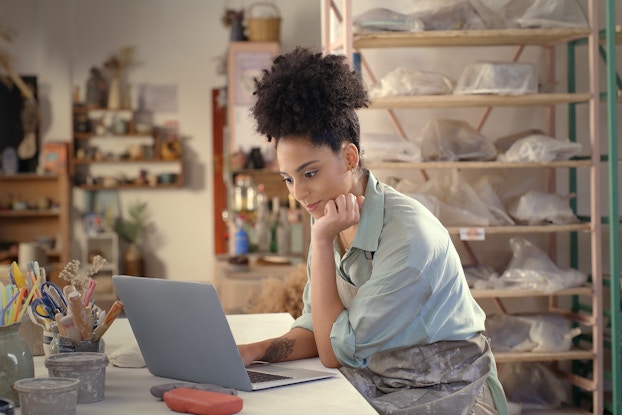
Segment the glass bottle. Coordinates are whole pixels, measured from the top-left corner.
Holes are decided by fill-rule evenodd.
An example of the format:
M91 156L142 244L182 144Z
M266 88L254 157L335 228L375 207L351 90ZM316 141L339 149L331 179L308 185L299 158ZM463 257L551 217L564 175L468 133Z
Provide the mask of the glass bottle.
M8 326L0 326L0 371L3 376L0 376L0 397L12 400L16 405L19 401L19 395L12 387L13 383L17 380L34 377L34 363L32 355L28 345L19 333L20 323L16 323Z
M246 204L246 192L243 184L244 182L244 175L239 175L235 177L235 182L233 192L233 200L232 207L234 212L238 213L242 212Z
M288 218L288 213L286 209L281 209L279 213L278 220L276 235L277 233L277 253L280 255L289 255L291 248L291 225Z
M246 175L238 175L235 180L235 185L233 195L233 209L236 213L250 216L254 215L256 208L256 195L257 191L250 176Z
M257 187L257 198L256 196L257 203L255 229L254 235L257 251L262 252L268 252L270 248L271 237L270 226L270 213L268 197L265 193L264 185L260 183Z
M234 236L235 240L234 245L234 255L246 255L249 251L249 245L248 236L246 232L242 226L236 232Z
M278 197L273 197L272 202L272 211L269 222L270 232L271 237L270 248L270 252L276 253L278 250L278 237L277 233L279 216L280 208L280 202Z

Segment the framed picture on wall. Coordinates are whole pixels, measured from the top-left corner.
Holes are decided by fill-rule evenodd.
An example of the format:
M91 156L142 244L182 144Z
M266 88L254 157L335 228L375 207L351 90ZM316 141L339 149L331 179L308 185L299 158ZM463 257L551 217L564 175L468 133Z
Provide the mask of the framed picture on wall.
M227 114L229 130L229 143L227 147L231 153L241 150L247 153L254 147L262 147L262 140L254 131L254 126L249 111L254 102L253 92L254 88L254 80L261 75L262 70L270 66L274 56L279 53L279 42L230 42L227 59L228 77L228 105Z
M43 172L49 174L55 174L62 175L67 174L67 166L68 142L57 142L51 141L49 142L45 142L43 146L42 156Z

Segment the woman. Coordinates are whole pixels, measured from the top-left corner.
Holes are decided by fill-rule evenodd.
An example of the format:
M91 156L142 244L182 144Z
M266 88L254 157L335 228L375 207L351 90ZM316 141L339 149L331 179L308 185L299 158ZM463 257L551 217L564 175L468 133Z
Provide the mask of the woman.
M256 82L256 103L251 110L257 124L257 131L274 141L279 170L289 191L311 215L312 221L308 266L308 281L303 294L303 314L294 322L290 331L279 338L238 346L246 365L258 360L278 362L318 356L325 366L339 369L381 414L507 414L507 406L487 338L483 336L485 314L471 296L458 255L446 230L434 216L418 202L379 182L371 172L361 167L358 119L355 110L368 106L368 97L360 79L348 66L343 56L321 54L308 49L299 48L277 58Z

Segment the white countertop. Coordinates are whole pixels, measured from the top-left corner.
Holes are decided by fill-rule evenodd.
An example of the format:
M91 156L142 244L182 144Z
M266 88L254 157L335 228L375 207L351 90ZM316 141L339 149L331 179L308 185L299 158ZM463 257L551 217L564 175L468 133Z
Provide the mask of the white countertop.
M342 375L338 370L326 369L316 358L286 363L290 365L319 370L333 370L337 376L328 379L253 392L238 392L245 404L241 414L352 414L361 415L377 413ZM170 379L153 376L146 368L119 368L110 364L106 370L105 400L90 404L78 404L76 415L101 414L128 415L133 414L169 414L173 413L164 402L150 395L151 386L176 381ZM227 316L237 343L244 343L281 335L287 331L292 321L292 317L285 313L272 314L234 315ZM119 317L104 336L107 354L135 340L127 320ZM44 365L44 356L35 357L35 377L47 377L47 370ZM16 413L21 414L19 408Z

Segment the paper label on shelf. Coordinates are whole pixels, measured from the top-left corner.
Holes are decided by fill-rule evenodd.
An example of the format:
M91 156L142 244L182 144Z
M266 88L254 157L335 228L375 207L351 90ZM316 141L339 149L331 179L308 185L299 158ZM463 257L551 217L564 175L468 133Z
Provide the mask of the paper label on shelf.
M485 240L485 229L477 227L472 227L468 228L460 228L460 239L464 241L481 241Z

